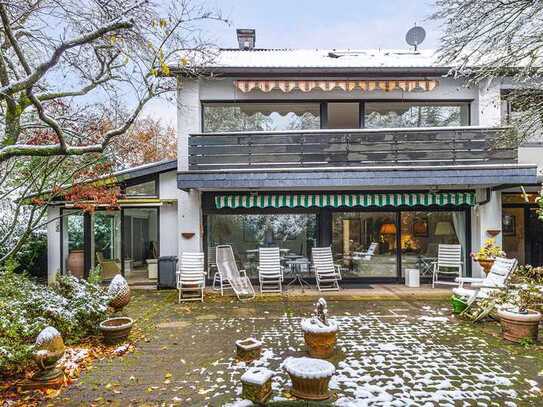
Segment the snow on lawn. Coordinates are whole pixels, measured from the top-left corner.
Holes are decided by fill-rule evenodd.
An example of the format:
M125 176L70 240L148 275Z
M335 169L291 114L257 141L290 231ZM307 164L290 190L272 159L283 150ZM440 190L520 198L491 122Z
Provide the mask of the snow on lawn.
M420 309L420 314L427 314L422 317L395 314L386 316L372 315L333 316L339 325L338 344L339 355L331 360L337 368L330 384L336 395L333 400L337 406L376 406L441 405L445 406L487 404L500 399L501 405L516 406L515 401L528 396L530 386L526 386L520 373L507 357L490 347L484 339L466 334L466 329L448 318L439 310ZM284 396L281 392L290 386L288 375L279 365L289 356L305 356L301 319L285 316L262 323L262 318L228 318L205 322L211 333L240 329L240 324L251 326L255 337L264 342L264 350L261 358L253 363L236 362L233 352L214 361L211 366L201 371L202 382L195 384L210 403L234 406L251 405L242 401L240 377L251 366L268 368L276 373L272 380L273 400L281 400Z

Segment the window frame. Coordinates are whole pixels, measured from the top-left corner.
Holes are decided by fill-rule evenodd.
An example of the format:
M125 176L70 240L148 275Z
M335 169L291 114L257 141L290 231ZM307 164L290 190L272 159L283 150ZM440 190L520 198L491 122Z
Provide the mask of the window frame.
M311 104L320 104L320 129L327 129L328 117L328 103L349 102L360 104L359 111L359 128L362 129L368 128L365 125L366 104L371 103L418 103L423 104L440 103L465 104L467 112L467 123L465 126L472 126L472 105L474 99L465 98L461 99L431 99L427 98L417 99L403 99L405 98L395 99L388 98L376 99L357 98L349 99L339 99L335 98L329 99L318 98L314 99L260 99L242 100L220 99L215 100L211 99L204 99L200 100L200 132L205 134L204 115L204 106L207 104L219 103L224 104L257 103L280 104L304 103Z
M133 199L144 198L159 198L159 174L152 174L147 176L127 180L121 184L121 193L124 198L128 199L133 198ZM155 190L153 194L127 194L127 188L143 184L150 182L154 182Z

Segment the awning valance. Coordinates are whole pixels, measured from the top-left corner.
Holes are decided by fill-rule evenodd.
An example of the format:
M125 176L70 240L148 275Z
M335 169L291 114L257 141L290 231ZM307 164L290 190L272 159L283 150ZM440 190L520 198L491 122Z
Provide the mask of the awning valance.
M404 206L412 207L417 206L428 206L467 205L471 206L475 204L475 192L403 193L397 193L359 193L285 194L227 194L215 196L215 205L217 209L228 208L308 208L315 207L319 208L328 207L338 208L343 207L380 207L391 206L395 207Z
M331 91L337 88L349 92L357 90L362 92L379 90L387 92L398 90L406 92L424 92L431 91L436 88L440 83L436 80L236 80L233 85L244 94L255 90L259 90L263 92L269 92L276 89L286 93L290 92L295 89L299 89L303 92L309 92L315 89L319 89L323 91Z

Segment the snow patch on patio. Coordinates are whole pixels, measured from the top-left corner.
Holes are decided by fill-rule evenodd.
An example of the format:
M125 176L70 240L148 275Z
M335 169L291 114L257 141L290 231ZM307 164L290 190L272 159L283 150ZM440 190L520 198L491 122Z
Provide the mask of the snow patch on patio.
M483 338L470 335L469 330L445 316L445 310L425 306L418 314L406 309L405 314L382 315L369 313L365 315L347 315L334 317L340 329L337 346L340 360L334 362L336 371L330 382L330 387L337 394L336 406L397 406L418 405L423 406L440 405L444 406L490 404L494 400L500 400L502 405L515 406L517 402L530 396L530 388L537 388L536 383L522 381L521 374L509 359L495 352ZM284 393L291 385L288 375L280 366L287 357L306 356L302 330L300 326L301 318L285 316L271 320L267 325L255 324L260 318L225 318L205 322L205 329L211 332L234 332L239 329L242 334L249 334L264 342L264 349L260 358L250 363L236 361L234 353L220 356L206 369L196 369L202 378L197 387L207 391L205 399L210 403L238 407L252 405L241 399L241 376L250 367L263 367L276 372L272 378L273 400L284 400Z

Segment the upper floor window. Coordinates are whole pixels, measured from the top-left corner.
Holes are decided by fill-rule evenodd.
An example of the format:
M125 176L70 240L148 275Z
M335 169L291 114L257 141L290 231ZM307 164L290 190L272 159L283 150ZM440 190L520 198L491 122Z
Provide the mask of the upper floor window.
M203 132L253 131L273 131L319 129L321 124L320 117L320 103L204 103L203 108Z
M416 127L437 127L460 126L469 125L469 103L433 102L369 102L365 103L364 116L364 127L369 128L393 128Z

